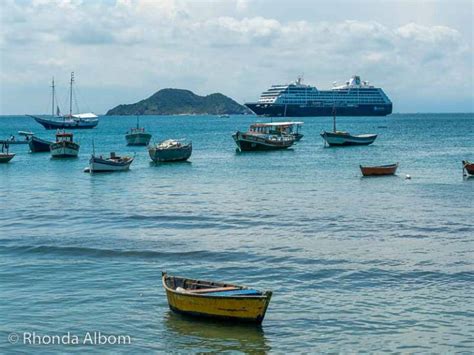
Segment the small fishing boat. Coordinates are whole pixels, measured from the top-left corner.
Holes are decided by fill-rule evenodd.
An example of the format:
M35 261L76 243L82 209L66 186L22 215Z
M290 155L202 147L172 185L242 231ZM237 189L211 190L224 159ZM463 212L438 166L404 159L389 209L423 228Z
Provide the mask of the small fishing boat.
M296 140L292 134L288 134L283 130L279 129L282 127L277 123L256 123L251 125L247 132L242 132L238 131L234 134L232 136L237 146L240 151L274 150L290 148Z
M90 129L96 127L99 122L98 116L92 113L84 113L72 114L73 89L74 77L74 73L72 71L70 81L69 106L69 115L61 115L58 105L55 111L55 88L54 77L52 80L52 112L50 117L43 117L28 115L30 117L34 118L36 122L37 122L49 130L56 129Z
M395 174L398 167L398 163L394 164L385 165L377 166L364 166L360 165L361 173L362 171L363 176L378 176L389 175L393 175Z
M369 145L373 143L377 137L377 134L368 134L352 135L348 132L341 131L337 131L336 126L336 116L335 109L333 109L333 132L326 131L322 131L321 135L325 142L330 146L338 146L361 145Z
M474 163L467 161L462 161L463 167L463 175L470 175L474 176Z
M38 137L34 136L32 136L29 142L30 151L34 153L39 152L50 152L50 147L54 142L42 139Z
M75 143L73 140L73 134L69 132L61 131L56 132L56 142L50 145L50 149L52 157L57 158L73 157L77 157L80 148L79 144Z
M171 139L160 142L154 146L149 146L148 150L151 159L155 162L167 162L186 161L191 156L192 152L192 142L187 142L184 140L178 140Z
M272 295L272 291L260 291L247 287L226 283L191 279L180 277L172 276L162 273L162 281L167 297L169 306L171 310L178 313L197 317L212 318L239 322L262 323Z
M2 146L0 154L0 163L7 163L11 160L12 160L15 155L14 153L9 153L9 146L7 143L3 143Z
M127 145L132 146L144 146L148 145L151 139L152 135L148 133L146 133L144 128L140 128L139 125L139 119L137 115L137 124L136 128L132 128L126 133L126 137Z
M131 157L125 156L124 157L118 156L113 152L110 152L110 157L103 158L105 157L94 155L93 153L89 161L89 167L83 171L93 173L98 172L104 172L127 171L135 158Z

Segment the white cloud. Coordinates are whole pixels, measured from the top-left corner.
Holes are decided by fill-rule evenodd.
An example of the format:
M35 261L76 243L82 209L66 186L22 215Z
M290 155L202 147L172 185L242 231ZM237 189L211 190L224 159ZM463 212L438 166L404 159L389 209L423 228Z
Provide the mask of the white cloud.
M472 99L473 84L472 51L472 39L452 27L438 24L420 24L410 21L396 26L372 20L311 21L307 19L268 18L265 13L252 15L253 4L248 1L189 2L177 0L124 0L101 2L67 0L20 2L9 0L2 5L0 30L2 95L2 113L14 111L16 104L23 113L23 100L12 101L6 97L7 87L16 86L20 91L32 83L46 85L52 75L67 77L67 72L74 69L79 75L80 81L96 91L105 86L110 90L117 90L117 95L106 102L96 97L91 98L96 111L101 112L118 103L133 101L138 94L146 96L161 88L171 86L191 89L203 94L220 91L242 101L255 98L272 83L289 81L303 72L310 83L326 88L335 80L343 81L354 72L382 87L397 100L396 105L403 110L404 101L415 100L406 93L411 92L421 93L429 98L450 97L461 92L466 102ZM126 88L133 88L134 97L124 96Z

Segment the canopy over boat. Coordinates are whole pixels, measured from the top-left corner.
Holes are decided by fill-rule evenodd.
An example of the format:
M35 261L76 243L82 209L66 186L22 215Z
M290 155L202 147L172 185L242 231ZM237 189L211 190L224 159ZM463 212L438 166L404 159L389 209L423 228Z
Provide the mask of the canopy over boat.
M261 123L257 123L250 125L253 127L281 127L296 126L294 125L300 126L304 124L305 123L301 121L293 122L289 122L291 121L287 122L281 122Z
M78 114L73 114L72 117L75 118L82 119L97 118L98 116L92 113L82 113Z

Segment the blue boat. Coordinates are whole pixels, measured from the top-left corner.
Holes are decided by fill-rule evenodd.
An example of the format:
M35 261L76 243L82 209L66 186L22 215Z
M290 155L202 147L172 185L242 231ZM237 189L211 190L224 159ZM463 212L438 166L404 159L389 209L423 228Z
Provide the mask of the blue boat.
M35 136L32 136L29 141L29 145L31 153L42 152L50 152L50 147L54 142L49 141L39 138Z
M59 129L90 129L96 127L99 122L98 116L92 113L85 113L73 114L72 111L73 86L74 80L74 72L72 72L70 81L69 110L69 115L61 115L60 112L59 107L56 107L56 114L55 111L55 88L54 77L52 80L52 105L51 107L52 111L51 116L42 117L30 115L27 115L32 118L48 130Z

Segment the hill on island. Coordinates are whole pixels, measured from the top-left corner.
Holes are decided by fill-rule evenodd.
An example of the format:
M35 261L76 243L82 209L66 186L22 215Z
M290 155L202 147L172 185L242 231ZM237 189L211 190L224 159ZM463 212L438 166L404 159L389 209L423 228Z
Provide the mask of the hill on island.
M216 93L205 96L199 96L188 90L167 88L159 91L148 98L132 104L123 104L109 110L105 115L167 115L190 114L211 114L215 115L226 114L241 114L252 113L249 109L244 106L239 104L230 98L220 93Z

